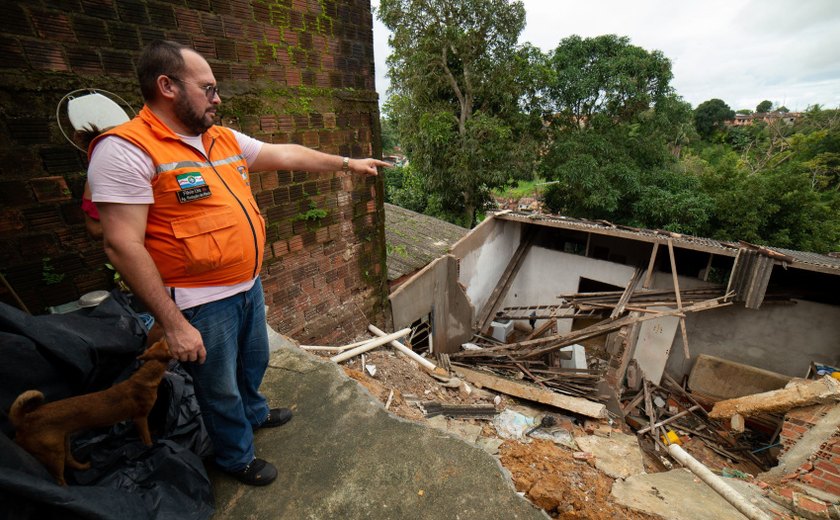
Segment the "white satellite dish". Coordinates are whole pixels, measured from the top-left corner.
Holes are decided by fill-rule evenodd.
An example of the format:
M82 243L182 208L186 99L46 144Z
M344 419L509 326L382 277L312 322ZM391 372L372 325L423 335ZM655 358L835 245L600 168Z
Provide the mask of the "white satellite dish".
M105 130L123 123L129 121L130 117L124 108L113 99L118 100L134 114L129 104L117 95L103 90L95 89L80 89L69 93L62 98L58 105L56 115L60 130L66 139L77 148L86 153L74 140L72 134L78 131L94 129ZM68 120L72 131L68 133L62 125L64 119L65 125ZM61 117L63 110L66 118Z

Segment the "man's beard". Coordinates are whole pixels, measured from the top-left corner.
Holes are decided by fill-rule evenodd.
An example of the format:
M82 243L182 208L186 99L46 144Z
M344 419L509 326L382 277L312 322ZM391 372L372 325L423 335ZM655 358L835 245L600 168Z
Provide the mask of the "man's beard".
M214 124L213 118L208 116L207 112L200 113L191 106L185 95L177 96L177 100L174 106L175 114L181 123L189 130L196 135L202 134Z

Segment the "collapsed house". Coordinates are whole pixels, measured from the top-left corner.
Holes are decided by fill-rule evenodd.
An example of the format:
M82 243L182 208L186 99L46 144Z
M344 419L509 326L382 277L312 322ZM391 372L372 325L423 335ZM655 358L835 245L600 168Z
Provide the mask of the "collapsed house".
M765 411L714 419L707 412L714 403L781 389L793 381L829 374L840 365L840 303L838 293L840 259L830 256L694 237L665 231L641 229L557 216L506 211L492 214L439 257L398 286L390 295L394 329L428 327L427 348L461 377L479 385L590 417L609 417L623 420L657 452L665 453L674 429L704 439L712 450L731 461L751 463L763 472L773 467L778 477L809 485L831 502L840 497L840 439L836 393L823 400L793 403L787 411Z

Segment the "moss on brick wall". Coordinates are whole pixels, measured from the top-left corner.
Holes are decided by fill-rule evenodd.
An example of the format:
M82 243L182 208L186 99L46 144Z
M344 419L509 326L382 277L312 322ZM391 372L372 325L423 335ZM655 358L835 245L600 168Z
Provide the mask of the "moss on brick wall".
M153 0L71 0L45 3L7 1L0 36L0 218L0 270L33 313L72 300L93 289L108 288L111 277L100 243L87 237L80 202L85 179L86 157L66 142L56 122L56 106L65 94L78 88L99 88L118 94L136 110L142 105L133 66L144 43L163 37L192 46L209 60L222 90L221 123L270 143L299 143L326 152L357 157L380 155L377 95L374 90L372 20L369 0L268 0L190 1L179 5ZM339 341L363 332L370 321L381 321L386 298L385 259L381 179L331 173L277 171L252 173L252 188L267 222L268 236L263 274L270 323L281 331L309 341ZM0 288L0 300L14 305L12 294Z

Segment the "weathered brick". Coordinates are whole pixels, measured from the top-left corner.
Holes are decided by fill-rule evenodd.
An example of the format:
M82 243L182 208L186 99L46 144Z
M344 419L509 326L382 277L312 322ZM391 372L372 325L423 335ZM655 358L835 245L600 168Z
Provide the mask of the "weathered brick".
M68 15L60 12L37 9L31 9L30 13L37 35L46 40L51 40L65 42L75 43L77 40Z
M69 71L69 67L61 45L53 42L32 41L20 42L31 66L36 69L65 72Z
M202 36L193 36L193 48L209 60L217 58L215 42L213 38Z
M814 464L816 468L818 468L826 472L836 475L840 475L840 467L837 466L825 460L817 460Z
M223 38L225 35L223 22L221 17L210 13L201 13L200 18L202 30L202 33L209 37L218 38Z
M50 143L49 120L45 118L35 117L23 117L19 118L11 118L7 119L6 124L12 138L19 143L23 145L46 144Z
M142 25L147 25L150 21L145 2L138 0L120 0L117 3L117 9L119 17L122 21L133 24Z
M153 2L149 2L147 6L147 10L150 22L153 26L162 29L174 29L178 27L173 6L169 4Z
M108 38L106 22L101 19L84 15L75 15L71 19L73 30L79 43L88 46L95 46L110 45L110 41Z
M10 2L4 2L3 7L3 33L27 36L34 36L35 32L29 16L22 6L16 3Z
M7 37L0 34L0 67L5 68L12 68L17 67L24 63L26 59L23 49L17 38Z
M115 3L115 0L81 0L82 8L84 13L98 18L109 19L115 19L118 17Z
M0 234L7 235L24 229L25 225L22 213L16 209L9 208L4 206L4 207L0 209Z
M52 176L33 179L29 181L37 201L41 203L67 200L71 198L71 193L64 178L60 176Z
M115 51L104 49L101 52L101 57L106 73L117 75L130 76L134 77L135 71L132 59L132 53Z

